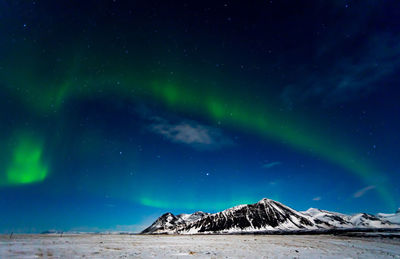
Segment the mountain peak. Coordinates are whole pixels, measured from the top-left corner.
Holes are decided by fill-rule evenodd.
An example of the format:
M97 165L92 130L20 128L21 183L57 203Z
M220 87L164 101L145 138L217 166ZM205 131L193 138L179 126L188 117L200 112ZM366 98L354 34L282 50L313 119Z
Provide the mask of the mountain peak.
M312 208L310 208L307 210L302 213L312 216L316 216L315 215L320 213L323 212L319 209L315 208L310 207Z
M294 229L294 230L310 228L316 228L313 222L308 219L307 217L284 205L278 202L265 198L254 204L240 205L230 208L218 213L208 215L198 220L185 225L177 231L180 233L219 233L232 232L255 231Z
M167 212L165 213L160 217L176 216L175 215L169 212Z
M275 202L275 201L268 198L264 198L262 199L257 203L268 203Z

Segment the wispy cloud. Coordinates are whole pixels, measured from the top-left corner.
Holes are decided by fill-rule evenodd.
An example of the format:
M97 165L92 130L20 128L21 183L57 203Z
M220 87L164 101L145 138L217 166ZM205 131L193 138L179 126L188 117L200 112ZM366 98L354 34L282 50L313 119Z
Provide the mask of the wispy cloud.
M273 162L267 163L262 165L263 168L269 169L273 167L278 166L282 164L280 161L275 161Z
M315 197L311 200L316 201L320 201L322 198L319 196Z
M359 190L353 194L353 198L358 198L362 197L365 193L376 188L376 186L372 185L370 186L368 186Z
M215 149L223 147L223 146L232 145L233 141L222 133L220 129L200 124L194 121L182 121L178 123L172 123L162 118L158 117L154 117L153 122L150 126L149 129L153 132L163 136L172 142L186 144L191 146L197 149Z

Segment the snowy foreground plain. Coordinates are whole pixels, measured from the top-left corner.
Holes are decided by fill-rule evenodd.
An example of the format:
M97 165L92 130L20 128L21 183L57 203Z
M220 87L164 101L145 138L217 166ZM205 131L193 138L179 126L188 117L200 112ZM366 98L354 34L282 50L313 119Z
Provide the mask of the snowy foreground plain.
M255 258L368 258L400 258L400 238L362 237L352 237L328 235L189 235L158 235L78 234L76 235L16 235L12 236L0 235L0 258L128 258Z

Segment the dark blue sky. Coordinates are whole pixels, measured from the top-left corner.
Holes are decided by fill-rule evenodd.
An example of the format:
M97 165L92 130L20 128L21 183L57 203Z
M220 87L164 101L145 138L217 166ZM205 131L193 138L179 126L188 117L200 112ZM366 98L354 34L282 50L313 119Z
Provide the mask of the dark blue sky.
M251 3L223 1L180 2L76 1L0 1L0 188L0 232L40 232L48 229L90 231L139 231L163 212L188 213L198 210L214 212L243 203L253 203L265 197L277 200L300 211L313 207L347 213L364 212L391 212L400 206L399 172L400 92L398 88L400 81L400 4L394 1L255 1Z

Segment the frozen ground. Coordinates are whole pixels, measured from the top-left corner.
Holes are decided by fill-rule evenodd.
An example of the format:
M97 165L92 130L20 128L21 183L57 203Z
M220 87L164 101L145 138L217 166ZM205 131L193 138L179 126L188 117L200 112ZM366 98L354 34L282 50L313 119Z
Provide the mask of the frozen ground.
M9 236L0 235L0 258L123 258L190 258L194 257L207 258L294 258L400 258L400 238L379 238L371 237L367 238L323 235L207 235L185 236L117 235L96 235L82 234L80 235L68 235L61 237L57 235L14 235L10 240Z

